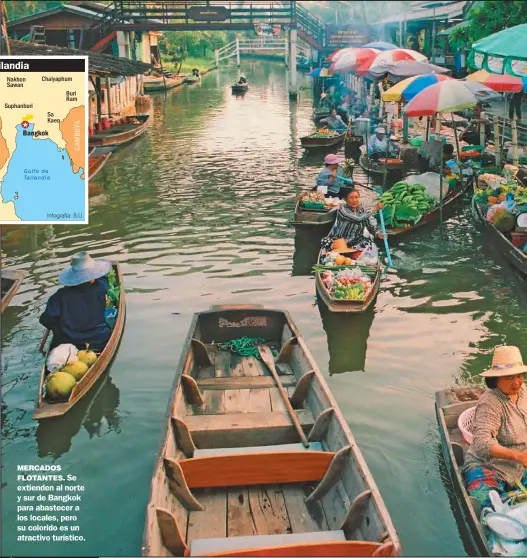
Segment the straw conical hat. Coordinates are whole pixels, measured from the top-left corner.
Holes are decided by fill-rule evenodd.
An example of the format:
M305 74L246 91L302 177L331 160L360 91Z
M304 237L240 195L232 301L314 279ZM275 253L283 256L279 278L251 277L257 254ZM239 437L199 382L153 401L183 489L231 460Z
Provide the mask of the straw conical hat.
M527 366L524 365L521 353L518 347L514 346L501 346L495 348L492 360L492 365L490 369L480 374L480 376L487 377L499 377L519 374L527 372Z

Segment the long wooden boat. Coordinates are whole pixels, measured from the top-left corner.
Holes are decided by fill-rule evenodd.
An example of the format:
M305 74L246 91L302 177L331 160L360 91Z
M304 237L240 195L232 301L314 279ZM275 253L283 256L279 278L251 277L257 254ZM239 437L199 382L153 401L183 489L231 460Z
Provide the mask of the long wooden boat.
M475 216L479 219L493 244L499 252L503 254L506 259L523 280L527 282L527 254L517 247L513 245L511 241L501 232L495 227L493 223L487 220L485 214L485 209L473 199L473 208Z
M379 265L375 269L367 270L372 280L372 285L370 290L363 300L356 300L338 299L334 298L324 285L322 279L320 272L315 273L316 291L321 300L323 301L331 312L362 313L370 306L375 299L379 291L381 275L381 269ZM321 249L318 259L318 263L321 264L321 259L325 252Z
M95 176L104 165L112 154L112 148L94 148L89 154L88 163L89 161L89 168L88 173L89 179L93 179Z
M0 269L1 300L1 313L3 313L18 290L22 282L28 273L22 270L11 270L6 268Z
M436 392L436 412L438 420L443 452L447 466L455 491L456 501L466 523L468 527L471 543L478 555L483 556L493 556L486 537L484 528L479 521L481 513L481 506L478 500L469 496L466 490L461 472L468 446L458 427L458 419L461 413L467 409L476 406L479 399L484 392L484 387L461 387Z
M439 206L422 215L420 220L414 225L408 228L390 227L386 227L386 231L390 238L398 239L423 228L435 226L440 223L440 209ZM443 220L450 218L453 214L455 210L457 201L458 203L465 193L472 185L472 179L464 181L462 186L460 182L458 187L449 191L443 201Z
M400 554L399 539L377 487L348 426L300 333L287 312L267 309L256 305L215 306L194 316L175 375L175 381L167 413L162 447L155 465L146 516L142 553L146 556L385 556ZM219 345L243 336L261 339L267 347L280 351L275 363L267 348L267 354L286 393L284 398L267 366L253 356L242 357L219 349ZM300 431L307 440L299 444Z
M295 211L293 219L290 223L296 228L315 228L322 233L327 234L329 233L335 221L337 212L336 209L310 209L303 207L300 199L298 199L295 206Z
M89 147L110 146L116 146L124 144L138 137L144 133L148 126L150 121L150 115L147 114L143 115L138 115L131 117L127 117L126 123L117 125L101 132L89 136Z
M315 132L309 135L301 137L300 140L302 147L307 148L311 148L330 147L340 145L343 141L346 135L346 131L333 135L329 135L326 137L314 137L317 132Z
M231 89L232 93L243 93L247 92L249 88L249 84L248 83L244 84L238 84L236 83L231 85Z
M384 174L385 168L384 159L381 158L378 162L368 157L366 150L366 146L362 145L360 148L361 154L359 160L359 164L364 171L371 174L380 175ZM389 163L386 169L391 181L394 177L402 175L404 165L402 159L388 159L394 162Z
M115 270L121 289L117 319L110 338L108 342L98 357L96 361L89 369L86 373L77 383L73 389L68 400L64 402L51 402L44 398L44 387L45 381L49 373L46 368L47 354L46 354L42 368L39 383L37 401L33 413L33 420L43 420L63 415L73 408L90 390L107 369L114 357L119 345L124 329L126 314L126 309L125 294L120 266L117 262L113 262L113 269Z
M164 81L162 77L155 77L151 79L145 78L143 82L144 92L148 93L167 90L178 86L184 83L184 79L180 76L173 76L171 77L166 77Z

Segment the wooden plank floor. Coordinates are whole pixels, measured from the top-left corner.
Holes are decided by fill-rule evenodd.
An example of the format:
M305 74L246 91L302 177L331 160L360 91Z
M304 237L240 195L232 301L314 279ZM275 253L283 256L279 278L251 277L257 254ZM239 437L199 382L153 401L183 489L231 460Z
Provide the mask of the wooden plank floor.
M198 538L206 538L298 533L330 530L321 505L317 503L306 505L305 498L313 489L315 485L288 484L286 485L275 485L244 487L233 487L226 489L197 489L192 492L204 507L204 511L189 512L187 531L187 544Z

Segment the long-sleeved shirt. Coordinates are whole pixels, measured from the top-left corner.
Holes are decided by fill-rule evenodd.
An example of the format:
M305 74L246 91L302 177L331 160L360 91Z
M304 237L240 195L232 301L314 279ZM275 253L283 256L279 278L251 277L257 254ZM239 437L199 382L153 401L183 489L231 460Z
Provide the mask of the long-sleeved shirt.
M386 154L387 148L387 144L388 140L385 136L383 140L378 140L377 135L373 135L369 138L367 147L368 157L377 154ZM389 155L393 153L392 146L388 146L388 153Z
M497 458L490 456L490 448L494 445L498 444L506 448L527 451L527 400L526 389L523 385L516 402L497 388L487 390L481 398L476 409L473 426L474 439L468 450L465 462L465 466L477 464L494 468L511 485L516 479L520 480L525 471L524 466L516 462Z
M331 175L331 170L326 166L319 174L316 179L316 186L328 186L328 193L333 193L335 194L339 192L341 187L346 185L345 181L340 179L340 177L345 177L343 170L339 167L337 167L336 172L337 176L333 179L332 183L328 182Z
M342 131L346 129L346 125L342 119L338 114L334 119L330 116L326 118L321 120L320 124L326 124L329 129L333 129L339 131L343 130Z
M110 336L111 330L105 319L106 295L108 284L106 278L96 279L93 284L88 282L74 287L62 287L49 298L46 309L40 318L40 323L45 327L53 331L54 339L54 345L61 343L71 343L80 348L85 348L85 344L89 343L93 349L102 348Z

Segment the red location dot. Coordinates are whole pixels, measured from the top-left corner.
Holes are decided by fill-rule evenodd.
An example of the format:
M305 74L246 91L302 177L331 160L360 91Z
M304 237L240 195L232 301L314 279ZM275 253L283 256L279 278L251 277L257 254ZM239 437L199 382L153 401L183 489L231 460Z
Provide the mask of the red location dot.
M24 120L23 122L22 120L21 126L25 129L27 129L29 126L30 125L28 121Z

